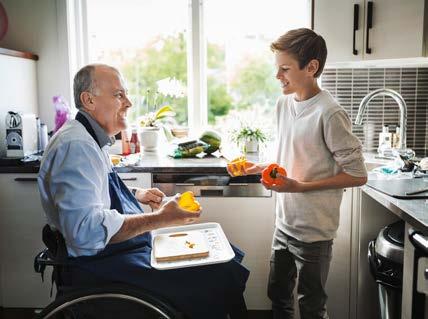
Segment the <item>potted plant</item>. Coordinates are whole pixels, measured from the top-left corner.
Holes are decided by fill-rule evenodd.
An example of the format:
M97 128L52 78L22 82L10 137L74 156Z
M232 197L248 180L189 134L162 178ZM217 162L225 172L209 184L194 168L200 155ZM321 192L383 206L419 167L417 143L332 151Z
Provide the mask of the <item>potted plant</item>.
M144 115L139 119L140 125L140 141L141 145L145 151L152 151L156 150L158 143L160 128L163 127L162 120L176 116L174 110L168 105L166 105L154 112L150 112Z
M147 90L144 104L148 110L152 109L155 111L148 112L139 119L141 129L140 132L140 142L145 151L151 151L156 150L159 136L160 128L162 128L169 142L173 137L170 128L167 128L164 124L169 120L171 125L175 124L175 120L173 118L176 114L170 105L165 105L157 109L159 105L162 105L162 101L169 97L170 99L181 98L185 96L185 88L180 81L174 78L167 77L156 82L157 87L156 91Z
M244 153L254 153L258 152L259 144L266 142L267 138L266 134L259 128L253 128L248 125L244 125L239 129L232 131L232 139L238 146L242 145Z

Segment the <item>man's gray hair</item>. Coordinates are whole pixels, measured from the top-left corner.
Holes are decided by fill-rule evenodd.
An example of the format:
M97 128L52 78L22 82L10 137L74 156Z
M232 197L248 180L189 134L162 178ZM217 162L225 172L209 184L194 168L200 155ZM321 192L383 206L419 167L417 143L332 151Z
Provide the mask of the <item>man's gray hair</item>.
M94 79L94 72L97 67L112 69L119 74L121 73L114 67L104 64L89 64L80 69L76 74L74 78L73 87L75 104L77 109L82 109L83 107L82 101L80 99L81 94L84 92L89 92L96 95L97 87L96 81Z
M86 65L77 72L74 78L73 87L75 104L77 109L82 109L83 105L80 99L81 94L84 92L89 92L93 93L95 87L93 79L93 74L95 70L96 65Z

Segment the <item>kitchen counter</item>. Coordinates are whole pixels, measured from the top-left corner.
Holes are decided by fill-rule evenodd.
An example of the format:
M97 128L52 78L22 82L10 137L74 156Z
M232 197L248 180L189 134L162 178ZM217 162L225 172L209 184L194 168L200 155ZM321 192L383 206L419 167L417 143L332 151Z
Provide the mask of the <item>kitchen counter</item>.
M402 219L421 231L428 233L428 199L399 199L389 196L378 191L368 186L363 186L362 191L378 202L383 206ZM370 174L368 178L372 178Z
M226 173L227 160L222 157L220 158L210 155L203 158L197 158L175 159L161 152L157 153L155 152L151 153L147 152L142 154L134 159L135 164L131 165L115 167L119 173L197 173ZM24 163L17 159L0 159L0 173L38 173L40 162L34 162ZM247 157L250 161L257 162L259 161L259 156L255 154L253 155L247 155Z
M39 161L29 162L23 162L19 159L14 159L0 158L0 174L3 173L38 173L40 167L40 163Z

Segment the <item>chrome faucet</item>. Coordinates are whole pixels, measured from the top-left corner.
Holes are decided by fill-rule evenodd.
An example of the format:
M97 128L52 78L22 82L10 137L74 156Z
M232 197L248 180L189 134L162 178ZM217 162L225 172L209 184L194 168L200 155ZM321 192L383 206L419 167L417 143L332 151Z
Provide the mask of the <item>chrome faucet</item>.
M407 119L407 107L405 102L402 96L397 92L391 89L384 88L382 89L378 89L371 92L364 97L361 102L359 108L357 116L355 120L355 125L361 125L363 120L363 116L366 110L368 103L374 98L378 96L388 96L393 98L397 103L399 107L400 111L400 133L399 137L400 141L399 140L400 145L399 149L404 150L406 149L406 141Z

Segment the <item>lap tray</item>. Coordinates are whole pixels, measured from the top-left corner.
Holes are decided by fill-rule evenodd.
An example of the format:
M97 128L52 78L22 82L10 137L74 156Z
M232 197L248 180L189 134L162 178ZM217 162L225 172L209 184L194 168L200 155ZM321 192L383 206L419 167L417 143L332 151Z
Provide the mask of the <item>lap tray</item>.
M202 223L182 226L163 228L152 231L152 241L151 266L156 269L163 270L206 265L227 262L231 260L235 255L219 223Z

